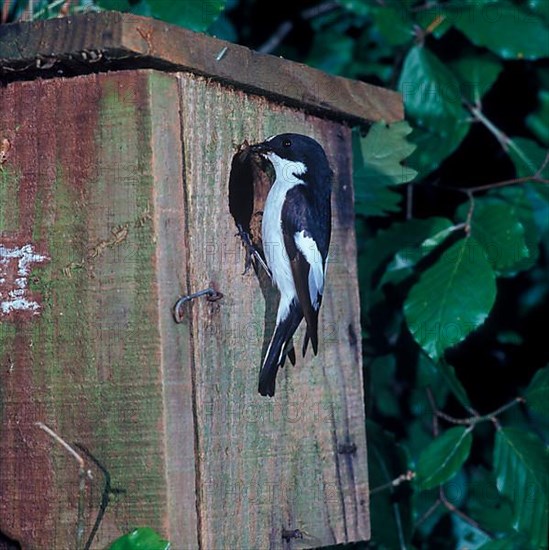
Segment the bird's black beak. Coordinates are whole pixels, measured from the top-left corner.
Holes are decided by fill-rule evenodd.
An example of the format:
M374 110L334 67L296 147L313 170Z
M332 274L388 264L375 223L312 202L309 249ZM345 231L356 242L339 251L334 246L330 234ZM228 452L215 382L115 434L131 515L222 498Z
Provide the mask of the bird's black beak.
M250 146L251 151L259 154L266 153L271 151L271 148L269 147L267 142L264 142L256 144Z

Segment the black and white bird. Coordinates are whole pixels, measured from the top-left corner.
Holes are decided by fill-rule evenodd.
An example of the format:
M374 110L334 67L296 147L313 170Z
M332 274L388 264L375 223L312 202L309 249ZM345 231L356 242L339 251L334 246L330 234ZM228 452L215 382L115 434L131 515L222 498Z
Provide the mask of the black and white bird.
M304 357L310 340L315 356L318 349L318 318L323 294L327 260L331 234L331 194L333 174L324 151L320 144L312 138L300 134L286 133L271 137L262 143L252 146L252 150L270 161L274 167L275 179L266 199L262 222L262 242L266 260L274 283L280 292L280 297L275 330L269 345L260 373L258 390L261 395L274 396L277 371L284 363L287 356L295 363L292 337L304 317L307 325L302 351Z

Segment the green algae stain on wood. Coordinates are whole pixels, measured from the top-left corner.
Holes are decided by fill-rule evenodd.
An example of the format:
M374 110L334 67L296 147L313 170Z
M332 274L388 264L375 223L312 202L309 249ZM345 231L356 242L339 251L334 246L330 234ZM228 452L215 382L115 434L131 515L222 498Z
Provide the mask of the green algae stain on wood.
M75 547L76 503L78 499L78 468L73 458L33 425L36 420L46 423L67 441L82 443L108 469L113 485L123 493L111 501L95 542L102 547L133 526L145 524L161 530L166 526L166 481L156 273L156 236L153 224L154 202L151 131L153 125L164 123L151 117L150 72L124 73L11 85L22 98L18 103L47 101L52 107L45 119L38 117L34 126L22 123L18 140L27 144L24 157L12 156L14 165L1 171L0 235L17 234L47 250L49 262L30 273L30 290L42 296L40 315L35 315L25 326L1 323L0 332L2 360L16 349L14 375L1 373L1 413L16 419L22 406L30 411L25 420L0 443L0 460L10 481L3 484L0 502L20 502L16 511L1 520L0 529L19 534L18 540L32 548L48 542L49 548ZM3 205L20 199L17 171L26 158L40 158L39 168L26 174L26 212L33 216L24 228L16 210ZM86 491L85 532L90 530L101 502L102 474L90 463L94 476ZM44 489L43 513L31 512L33 502L17 493L21 487L29 493L21 479ZM44 456L29 461L27 446L9 442L20 433L39 444ZM37 517L44 526L39 535L34 529ZM36 137L44 135L56 138L43 141ZM175 103L170 116L179 112Z
M99 375L99 402L104 418L98 431L108 449L110 471L113 481L131 496L120 503L117 513L130 518L140 514L147 525L160 526L165 512L162 495L165 488L162 433L159 429L162 417L159 363L159 339L157 323L151 321L156 318L154 243L153 227L147 217L153 197L150 130L152 124L148 91L148 75L126 74L100 80L101 96L97 138L98 158L98 182L90 187L90 200L98 217L88 219L89 232L100 243L110 242L91 261L95 278L90 284L90 315L97 320L96 329L100 337L95 339L96 368Z

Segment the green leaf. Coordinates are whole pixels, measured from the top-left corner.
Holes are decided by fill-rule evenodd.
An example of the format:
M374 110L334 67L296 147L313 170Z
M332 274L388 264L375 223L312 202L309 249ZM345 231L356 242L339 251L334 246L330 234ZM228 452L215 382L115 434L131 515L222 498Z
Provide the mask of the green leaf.
M225 6L227 0L186 0L183 2L174 2L170 0L158 0L149 3L152 16L170 23L191 29L197 31L204 31L219 17Z
M390 486L386 489L377 491L374 489L390 484L393 480L407 471L407 457L402 447L397 444L393 436L371 421L367 421L366 426L368 441L368 461L370 489L376 491L371 494L370 505L372 532L372 539L385 548L399 548L406 547L412 535L412 514L410 492L404 483L398 487Z
M527 431L515 428L505 428L497 431L496 436L494 454L494 468L496 475L498 489L513 502L513 521L512 526L519 531L527 534L533 546L537 548L546 544L549 525L549 508L548 504L549 480L549 451L538 437Z
M540 228L538 227L532 202L528 194L528 187L533 184L527 184L519 186L511 186L498 190L494 196L501 198L513 214L518 218L524 229L525 242L528 249L528 256L516 264L514 268L517 272L530 268L537 262L539 256Z
M400 223L393 223L388 229L379 231L373 238L368 235L364 235L357 239L359 244L358 265L361 297L363 298L363 306L365 310L369 308L372 291L377 288L386 265L390 262L395 253L405 247L417 247L443 223L440 218L430 218L425 220L413 219ZM356 234L360 236L360 227Z
M474 3L465 8L461 6L448 10L447 14L453 22L455 26L469 38L474 45L486 47L504 59L522 59L535 60L549 56L549 40L547 40L549 29L543 20L531 12L511 3L501 1L482 5Z
M465 389L456 375L454 367L443 361L436 363L429 357L425 354L421 353L418 362L418 377L415 385L421 388L429 386L433 393L438 407L444 406L444 399L449 389L465 408L472 407Z
M487 471L483 468L478 468L473 474L472 478L469 483L469 493L466 503L467 513L485 529L490 532L501 533L509 533L514 531L511 526L513 513L512 508L512 502L498 491L495 477L492 472Z
M415 46L409 51L405 60L399 82L399 90L402 94L407 114L413 117L419 126L440 131L447 131L449 122L454 123L460 119L464 119L466 115L461 102L462 96L459 82L448 68L428 49L422 46Z
M538 97L539 105L536 111L527 116L526 121L526 125L545 146L549 147L549 90L539 90ZM545 4L549 6L549 1Z
M465 408L470 408L471 404L464 388L457 376L454 367L444 362L436 363L424 353L420 353L418 359L416 387L422 389L428 387L430 388L436 403L439 408L443 407L450 391ZM410 408L415 415L422 415L431 410L430 404L424 391L414 392L410 397Z
M438 167L440 163L457 148L468 132L470 125L467 114L462 106L462 96L459 82L452 73L436 56L423 46L415 46L409 51L404 63L399 82L399 90L402 94L407 115L412 118L416 127L411 137L418 147L409 162L420 170L428 172Z
M538 414L549 417L549 365L536 372L529 385L524 395L528 407Z
M532 548L527 537L521 533L516 533L508 536L490 541L481 546L476 550L531 550Z
M518 177L527 177L532 176L538 172L544 163L545 165L543 170L540 175L545 178L549 178L549 163L544 161L549 153L549 150L541 147L534 141L528 139L515 137L511 139L509 154L515 166Z
M417 148L410 158L409 163L422 174L426 174L439 168L440 164L455 151L468 133L470 126L470 122L464 119L456 122L453 126L449 122L445 131L440 131L433 129L415 128L411 137L412 141L417 145Z
M445 482L455 475L468 457L470 452L472 441L471 428L457 427L453 427L445 432L434 440L421 454L419 458L416 470L416 480L421 490L431 489Z
M152 529L148 527L142 527L133 530L133 531L119 538L111 544L108 550L169 550L170 546L170 543L163 539Z
M444 252L438 261L423 273L418 283L411 289L404 306L405 317L410 331L415 339L433 360L438 361L442 358L446 349L458 343L484 322L492 307L496 297L495 275L481 246L471 237L457 242Z
M371 180L366 177L359 170L354 172L355 196L355 204L356 212L364 216L383 216L392 212L399 212L401 209L400 204L402 199L401 195L386 186L378 180Z
M401 196L388 187L410 181L417 174L413 169L403 166L402 162L416 147L405 139L411 130L405 120L390 125L379 123L374 124L370 129L366 137L362 138L356 131L353 136L353 168L355 187L355 196L357 212L365 216L378 215L398 211Z
M412 220L405 225L403 232L401 241L403 246L394 257L392 261L388 266L381 280L381 284L390 283L397 284L411 274L418 261L425 257L441 244L454 230L454 226L451 221L445 218L432 217L424 220Z
M488 92L495 82L501 72L503 67L500 61L494 56L490 54L482 55L481 54L462 56L451 66L456 72L462 84L461 88L463 96L470 102L474 104L478 104L486 92Z
M388 43L393 46L399 46L411 42L414 36L414 24L406 11L401 8L393 8L389 6L378 7L373 8L373 17L379 31Z
M374 123L366 136L360 140L360 149L365 172L369 177L378 179L386 185L394 185L408 182L415 178L417 172L401 163L415 150L416 146L405 138L413 131L407 121L400 121L389 125L382 123Z
M499 275L514 274L529 255L529 250L525 240L525 232L524 228L510 205L488 199L476 199L475 206L471 222L471 234L481 245L486 253L487 257L493 268ZM464 205L463 211L468 209L468 205Z

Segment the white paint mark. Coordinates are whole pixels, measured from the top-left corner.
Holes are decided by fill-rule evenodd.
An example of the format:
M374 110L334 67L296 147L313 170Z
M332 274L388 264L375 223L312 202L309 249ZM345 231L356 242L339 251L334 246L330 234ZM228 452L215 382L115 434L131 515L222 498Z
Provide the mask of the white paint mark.
M31 271L33 264L39 264L47 261L50 257L36 253L32 244L27 244L20 247L16 247L10 248L0 244L0 314L6 315L14 311L29 311L35 314L39 313L40 308L40 304L34 300L29 293L28 284L28 277Z

